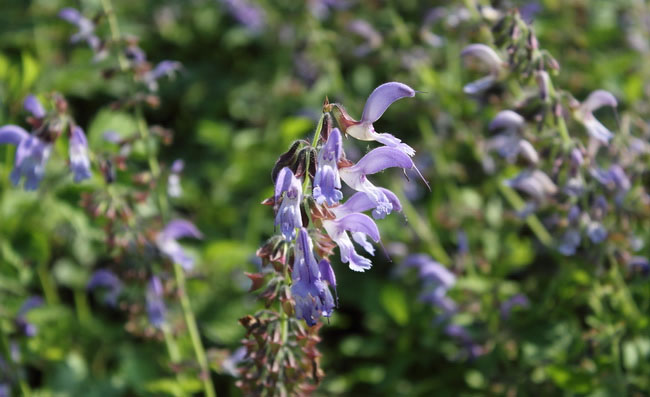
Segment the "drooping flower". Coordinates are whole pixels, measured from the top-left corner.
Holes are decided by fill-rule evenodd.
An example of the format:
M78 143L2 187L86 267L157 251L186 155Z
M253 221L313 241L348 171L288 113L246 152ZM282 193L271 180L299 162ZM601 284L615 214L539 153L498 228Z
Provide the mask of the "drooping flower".
M168 257L175 263L177 263L187 270L191 269L194 263L193 258L187 255L177 240L184 237L189 237L201 239L203 234L190 222L185 220L177 219L168 223L164 229L157 234L156 241L156 245L161 252Z
M91 290L99 288L105 288L107 291L104 296L104 302L110 306L114 306L117 304L117 300L122 290L123 284L113 272L105 269L99 269L93 273L86 287L87 289Z
M27 322L26 316L28 312L37 307L43 305L43 299L38 296L32 296L25 301L21 306L15 318L15 322L17 327L24 336L31 337L35 336L38 330L36 326L28 321Z
M357 253L351 240L347 232L351 232L354 240L364 248L369 254L374 254L374 249L368 242L366 238L369 237L375 242L379 242L380 238L379 231L375 223L371 218L364 214L358 213L349 213L351 214L337 215L337 219L323 219L322 223L324 228L331 239L339 246L341 261L349 264L349 268L354 271L362 272L371 268L372 264L369 259Z
M309 326L314 326L321 316L330 317L334 308L334 300L327 284L326 281L335 286L335 279L333 279L333 272L324 264L319 265L316 261L313 252L313 244L306 229L301 227L294 248L294 261L292 273L292 283L291 292L296 304L296 317L304 319ZM324 280L321 274L321 268L332 274L326 274Z
M147 86L151 91L157 91L158 87L158 79L164 76L173 77L177 71L182 68L182 64L178 61L164 60L159 63L151 70L145 73L143 77L143 80Z
M182 189L180 181L180 174L184 168L184 160L178 159L173 162L171 167L170 172L168 179L167 191L169 196L175 198L180 197L182 193Z
M488 150L496 150L500 156L513 163L519 155L532 164L537 164L539 157L535 149L530 142L522 138L521 131L525 123L524 117L511 110L505 110L498 113L489 125L489 131L503 130L501 133L489 139L486 146Z
M13 125L7 125L0 128L0 144L12 144L18 146L15 155L14 168L10 175L10 179L14 185L18 185L23 176L25 177L24 188L27 190L36 190L40 182L44 175L45 165L49 157L52 145L43 141L36 136L28 133L23 128Z
M343 154L341 135L338 128L334 128L330 133L328 138L318 154L317 167L314 179L314 186L312 194L315 201L319 204L326 202L330 205L337 203L343 198L339 173L337 165Z
M524 170L514 178L506 181L507 185L513 188L524 192L539 201L543 201L544 199L557 193L557 187L553 181L541 170L536 169L534 170Z
M44 108L36 96L30 94L24 99L23 105L24 109L30 113L37 119L41 119L45 117L46 113Z
M149 320L154 327L159 328L164 324L166 316L166 306L163 298L164 294L163 284L158 276L152 276L148 282L146 294L146 309Z
M106 51L102 49L101 40L94 34L95 26L94 24L90 19L86 18L77 10L70 7L60 9L58 16L62 19L76 26L78 29L77 33L71 36L70 41L72 43L76 43L81 41L85 41L93 51L95 54L95 60L101 60L107 55Z
M365 141L376 141L390 147L394 147L411 156L415 155L415 150L391 134L385 133L377 133L374 128L373 123L377 121L391 104L400 99L407 97L415 97L415 91L407 85L397 82L390 82L378 86L369 96L364 107L361 120L357 121L351 118L344 109L339 105L334 104L332 105L340 125L346 133L357 139Z
M91 177L90 162L88 155L88 143L83 130L77 126L72 127L69 143L69 148L70 168L73 173L75 182L79 182Z
M276 204L281 198L282 201L275 218L275 226L280 225L281 234L288 240L293 240L296 235L295 229L302 227L302 220L300 207L302 199L302 186L299 180L288 167L284 167L279 173L276 181L274 197Z
M463 49L461 53L461 57L474 59L480 61L482 65L489 73L488 75L464 86L463 91L469 95L480 95L493 86L497 81L500 73L503 68L504 63L496 52L489 46L482 44L471 44Z
M610 92L603 90L596 90L590 94L586 100L581 104L577 112L579 120L583 123L588 133L591 137L604 144L608 144L613 136L612 132L604 126L601 122L597 120L593 114L594 111L604 106L609 106L613 108L617 108L617 100Z
M367 175L371 175L391 167L397 167L405 169L415 169L412 159L402 151L393 147L379 147L369 152L353 166L340 168L339 173L344 182L353 189L359 191L367 193L368 197L373 200L374 204L373 217L380 219L391 213L394 208L400 204L393 193L387 194L387 190L376 186L367 179Z

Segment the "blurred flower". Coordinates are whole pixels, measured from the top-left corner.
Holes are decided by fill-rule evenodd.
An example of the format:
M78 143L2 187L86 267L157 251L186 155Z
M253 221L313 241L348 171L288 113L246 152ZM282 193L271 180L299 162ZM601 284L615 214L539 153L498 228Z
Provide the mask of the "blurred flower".
M330 205L337 203L343 198L339 173L337 165L343 154L341 136L338 128L334 128L330 133L326 142L322 147L318 155L317 163L317 167L314 179L314 185L312 194L315 201L319 204L326 202Z
M337 120L346 133L357 139L365 141L376 141L390 147L394 147L410 156L415 155L415 150L392 135L387 133L377 133L374 128L373 123L377 121L391 104L400 99L407 97L415 97L415 91L407 85L397 82L390 82L381 85L374 90L368 98L364 107L360 121L353 120L340 105L335 105Z
M202 233L190 222L185 220L177 219L170 221L167 225L156 237L156 245L161 252L168 257L175 263L177 263L187 270L193 266L194 260L189 256L185 252L176 239L186 237L190 237L199 239L202 238Z
M300 207L302 200L302 186L299 179L296 178L293 173L288 167L284 167L279 173L276 181L274 199L276 203L282 198L282 202L277 212L275 220L275 226L280 225L281 234L288 240L293 240L296 235L295 229L302 227L302 220Z
M554 195L557 191L557 187L553 182L543 171L535 169L536 170L524 170L514 178L505 181L506 185L526 193L532 197L539 201L543 201L546 197Z
M182 68L182 64L176 61L164 60L157 64L155 68L145 73L143 80L147 86L151 91L156 91L158 88L158 79L164 76L173 77L177 71Z
M634 256L629 258L627 262L627 266L634 271L638 271L645 275L650 274L650 263L648 258L640 256Z
M463 91L469 95L479 95L485 92L495 84L502 69L504 64L498 54L490 47L483 44L471 44L463 49L461 53L461 57L480 61L482 65L489 73L488 75L478 80L471 82L464 86Z
M501 317L505 319L509 318L510 315L513 308L518 307L525 308L529 307L530 303L528 299L525 295L521 294L516 294L507 300L503 302L500 307Z
M7 125L0 128L0 144L12 144L17 146L14 163L14 168L10 175L10 179L16 187L24 175L25 180L24 187L27 190L36 190L44 174L45 166L50 154L52 145L43 141L34 135L31 135L20 127L13 125Z
M412 169L415 167L413 162L410 157L398 149L393 147L379 147L369 152L354 165L352 166L340 168L339 173L344 182L354 190L367 193L369 199L373 200L374 204L373 217L377 219L381 219L392 212L396 203L396 196L392 193L386 194L387 190L376 186L366 178L367 176L382 171L387 168L394 167L399 167L405 169Z
M94 34L95 26L92 21L86 18L76 9L68 7L61 9L58 15L60 18L74 25L78 28L78 32L71 36L70 42L75 43L82 41L86 42L95 54L95 60L100 60L106 57L107 53L102 47L100 39Z
M330 9L335 9L340 10L349 7L350 3L346 0L308 0L308 6L310 11L313 16L320 20L324 19L328 17L330 13Z
M442 310L447 316L456 311L457 307L455 302L446 296L448 290L452 288L456 282L456 276L441 264L433 260L430 256L423 254L412 254L406 258L402 265L405 267L416 267L419 271L419 278L423 281L425 292L420 295L421 300L432 304Z
M32 114L32 116L38 119L45 118L46 112L44 108L36 96L30 94L24 99L23 106L25 110Z
M360 45L355 48L354 52L357 57L362 57L368 54L372 51L380 47L383 41L381 36L368 22L358 19L356 19L349 22L346 27L349 32L354 33L365 39L365 43Z
M560 253L565 256L570 256L575 255L577 249L581 242L581 238L579 230L574 229L568 229L565 233L561 239L560 243L557 248Z
M184 168L184 161L180 159L176 159L172 164L170 171L171 171L168 178L167 191L169 196L175 198L180 197L182 193L182 189L180 181L180 174Z
M469 354L470 360L484 354L484 348L474 342L473 339L464 327L456 324L449 324L445 329L445 333L449 336L457 340L463 344Z
M221 0L230 14L240 23L246 27L251 33L258 34L266 27L266 15L263 9L258 5L249 3L248 1L242 0Z
M617 100L610 92L603 90L598 90L591 93L585 101L580 106L578 110L578 117L585 127L588 133L591 137L604 144L608 144L613 135L607 128L594 117L593 112L603 106L609 106L613 108L617 108Z
M86 137L83 130L77 126L72 127L69 143L69 149L70 167L74 175L74 181L77 183L91 177L90 162L88 155L88 145Z
M334 308L334 300L325 281L322 278L320 269L325 268L329 274L332 269L327 269L329 263L318 265L314 257L313 250L313 245L306 229L301 227L299 231L296 243L294 247L294 255L295 259L293 264L291 293L296 303L296 317L304 319L309 326L314 326L321 316L330 317Z
M9 385L8 384L0 383L0 397L11 397L11 390Z
M238 367L239 363L245 360L246 354L246 348L242 346L233 351L227 358L222 361L221 366L221 370L230 375L234 377L240 377L240 371Z
M604 227L600 222L593 221L588 224L586 229L586 233L589 238L594 244L598 244L602 242L607 238L608 234L607 230Z
M36 326L27 321L26 314L33 309L42 305L43 305L43 301L41 297L37 296L32 296L25 301L22 305L17 314L15 318L15 322L19 332L28 337L32 337L35 336L38 330Z
M110 306L114 306L117 304L117 300L122 290L123 284L114 273L105 269L99 269L93 273L86 287L87 289L92 290L99 288L106 288L107 292L104 296L104 302Z
M161 280L156 276L152 276L148 283L146 295L146 308L150 323L155 327L159 328L164 324L166 315L166 307L163 298L164 292Z
M530 163L534 165L539 161L539 157L535 149L530 142L522 138L520 134L525 122L523 117L511 110L505 110L498 113L490 123L488 127L490 131L503 130L503 132L489 139L486 146L487 150L496 150L501 157L505 158L508 162L513 163L519 155Z

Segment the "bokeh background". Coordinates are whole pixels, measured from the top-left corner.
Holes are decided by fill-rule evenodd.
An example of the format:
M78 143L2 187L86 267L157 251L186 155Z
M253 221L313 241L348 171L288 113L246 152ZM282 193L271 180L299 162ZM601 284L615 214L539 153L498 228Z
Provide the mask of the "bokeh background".
M152 62L171 58L184 64L176 78L159 84L160 107L145 111L148 121L174 131L173 144L160 148L163 163L184 159L183 195L173 202L179 213L195 222L206 238L186 246L199 259L189 290L205 345L216 358L236 349L245 333L237 319L260 308L243 272L256 270L255 249L273 233L273 213L259 202L272 195L271 167L292 141L312 135L324 98L343 103L353 116L359 116L368 93L383 81L402 81L422 93L394 104L374 127L395 134L417 150L415 161L431 184L431 193L416 179L407 180L397 171L387 171L375 179L404 197L405 211L378 222L383 241L370 272L356 274L335 261L340 306L321 332L322 367L327 374L316 395L366 396L549 395L646 395L650 390L650 291L647 278L631 272L622 274L640 315L633 316L620 301L621 289L589 256L568 258L541 246L499 192L500 176L485 171L478 143L500 105L468 99L461 88L477 76L463 68L460 52L468 43L485 41L487 25L473 16L475 1L250 0L247 4L233 0L115 0L114 7L123 34L136 36ZM27 296L42 294L36 277L41 268L55 279L62 301L30 311L29 318L40 330L34 337L20 341L22 359L35 396L140 396L177 394L159 341L130 334L123 311L107 307L84 288L92 272L107 259L102 230L79 206L81 194L100 182L53 188L64 173L64 155L53 156L41 191L30 193L11 187L12 149L0 147L0 318L10 319ZM133 116L107 106L128 91L128 79L101 77L111 63L94 62L87 46L68 43L74 28L56 16L61 7L74 6L88 16L100 15L100 0L3 0L0 15L0 125L23 123L22 101L27 94L59 92L66 97L78 123L86 129L92 151L105 151L104 130L135 131ZM619 116L629 111L648 115L648 10L643 1L548 0L525 2L496 1L492 5L501 11L517 6L532 23L540 42L562 65L555 83L581 99L594 89L605 88L620 98ZM399 264L408 253L426 253L444 261L460 278L449 294L463 309L451 322L463 326L481 350L475 357L442 329L436 308L418 299L423 287L415 272L403 270ZM233 377L216 365L214 378L220 395L240 395ZM531 303L503 318L499 305L515 294L524 294ZM357 158L373 145L349 139L344 143L348 157ZM108 36L107 22L99 20L97 32ZM609 113L606 123L614 129L618 119Z

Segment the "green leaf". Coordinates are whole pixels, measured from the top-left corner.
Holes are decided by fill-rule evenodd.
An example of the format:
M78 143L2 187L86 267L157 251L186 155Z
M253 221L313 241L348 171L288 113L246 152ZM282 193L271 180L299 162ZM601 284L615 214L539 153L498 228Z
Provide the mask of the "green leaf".
M408 322L409 318L409 312L406 298L404 292L393 284L382 287L380 294L380 298L382 305L387 312L396 323L402 326Z

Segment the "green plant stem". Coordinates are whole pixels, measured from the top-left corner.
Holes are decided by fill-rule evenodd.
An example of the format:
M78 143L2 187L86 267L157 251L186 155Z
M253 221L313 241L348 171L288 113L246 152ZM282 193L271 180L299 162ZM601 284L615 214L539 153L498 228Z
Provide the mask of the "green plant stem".
M216 393L214 387L210 374L210 370L207 358L200 336L196 320L193 312L190 303L186 290L185 276L182 267L176 263L174 265L174 271L179 290L179 297L190 336L195 354L201 370L201 379L204 385L204 389L207 397L216 397Z
M531 214L526 217L526 222L540 242L547 247L551 246L553 239L536 215ZM516 211L520 211L525 207L525 203L513 189L501 182L498 185L502 194L508 202Z
M74 293L74 298L76 311L78 320L81 325L86 326L91 322L91 314L86 295L85 291L81 289L75 288Z
M36 270L48 305L54 305L59 303L59 298L57 290L54 284L51 276L48 272L48 268L46 262L41 262L37 265Z
M162 325L162 330L164 338L167 351L172 363L175 364L180 362L181 358L179 349L177 344L176 344L169 326L165 321Z
M105 13L109 23L111 34L112 39L116 44L120 44L121 40L121 35L118 22L114 12L111 0L101 0L103 9ZM126 71L128 68L128 62L121 51L119 51L117 56L119 65L122 72Z
M320 118L318 122L311 146L315 148L318 143L322 129L325 113L323 113ZM310 155L306 159L305 178L303 184L303 192L305 192L309 184L309 177Z

